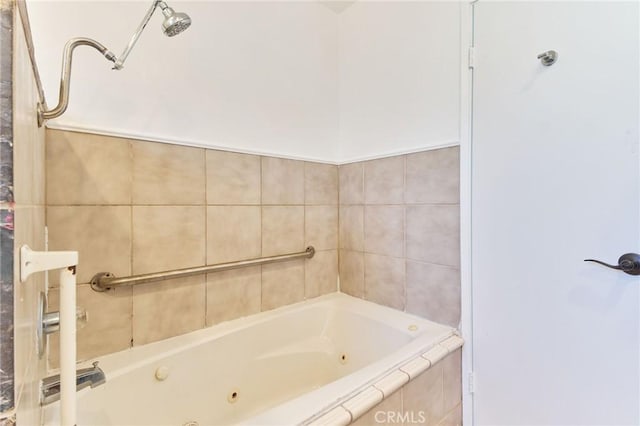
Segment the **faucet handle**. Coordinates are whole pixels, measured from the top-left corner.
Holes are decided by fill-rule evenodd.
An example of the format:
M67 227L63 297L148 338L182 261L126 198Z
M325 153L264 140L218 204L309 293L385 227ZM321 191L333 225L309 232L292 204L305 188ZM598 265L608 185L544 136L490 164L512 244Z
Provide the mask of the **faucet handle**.
M79 329L84 328L87 324L89 320L89 315L87 310L81 307L76 307L76 320L77 328Z

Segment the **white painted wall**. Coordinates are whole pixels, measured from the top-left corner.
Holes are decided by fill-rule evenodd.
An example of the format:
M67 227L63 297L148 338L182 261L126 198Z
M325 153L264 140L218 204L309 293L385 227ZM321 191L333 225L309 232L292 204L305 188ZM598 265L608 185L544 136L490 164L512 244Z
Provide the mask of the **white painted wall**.
M69 110L61 117L49 123L53 126L73 127L197 145L312 159L335 160L337 153L337 19L335 13L317 2L227 2L181 1L173 4L174 9L188 12L194 21L189 30L173 38L165 37L160 30L161 14L157 11L121 71L112 71L109 63L91 48L80 47L75 52ZM28 3L39 65L49 105L56 104L63 46L69 38L81 36L95 38L119 55L143 17L151 1L102 2L94 1L32 1Z
M340 106L339 143L340 160L347 161L412 151L459 142L460 92L460 3L456 2L357 2L340 14L339 61Z
M590 257L614 263L626 252L640 252L640 167L639 158L640 70L639 9L638 2L492 2L482 0L475 5L476 67L474 71L473 198L473 358L476 388L474 396L475 425L640 425L640 278L582 261ZM557 64L545 68L535 56L548 49L559 51Z
M63 116L49 123L51 127L80 129L162 141L335 162L346 162L458 143L460 5L455 2L354 2L331 8L314 1L283 2L178 1L173 8L188 12L194 21L191 29L171 39L160 32L161 16L154 16L122 70L112 71L109 63L89 47L78 48L74 60L70 106ZM57 99L62 49L68 39L80 36L95 38L120 55L151 1L106 2L28 0L37 56L49 104L54 105Z

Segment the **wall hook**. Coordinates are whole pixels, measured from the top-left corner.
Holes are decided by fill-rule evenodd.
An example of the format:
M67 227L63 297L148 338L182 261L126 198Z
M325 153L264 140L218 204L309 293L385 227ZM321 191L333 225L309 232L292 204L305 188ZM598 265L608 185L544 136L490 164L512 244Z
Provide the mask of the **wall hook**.
M537 58L541 60L542 65L546 66L550 66L554 64L557 60L558 56L557 52L553 50L549 50L538 55Z

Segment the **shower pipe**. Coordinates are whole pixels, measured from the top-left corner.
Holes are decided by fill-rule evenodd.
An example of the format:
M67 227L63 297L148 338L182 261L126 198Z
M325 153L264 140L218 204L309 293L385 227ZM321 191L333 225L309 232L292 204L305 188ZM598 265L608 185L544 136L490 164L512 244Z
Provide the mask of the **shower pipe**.
M93 290L99 292L103 292L120 286L140 284L208 273L217 272L240 268L294 260L296 259L311 258L315 255L315 250L313 246L308 246L305 251L281 255L257 258L245 260L188 268L124 277L116 277L112 274L108 272L102 272L95 274L90 283Z
M124 62L135 45L156 9L160 8L165 18L162 24L163 33L168 37L172 37L186 30L191 24L191 19L186 13L176 12L161 0L154 0L139 26L122 53L119 58L102 44L93 39L82 37L69 39L64 48L58 103L53 109L47 109L45 101L39 102L37 107L38 127L42 126L46 120L59 117L66 111L69 101L70 82L73 52L77 46L89 46L97 50L109 61L114 63L113 70L122 70Z

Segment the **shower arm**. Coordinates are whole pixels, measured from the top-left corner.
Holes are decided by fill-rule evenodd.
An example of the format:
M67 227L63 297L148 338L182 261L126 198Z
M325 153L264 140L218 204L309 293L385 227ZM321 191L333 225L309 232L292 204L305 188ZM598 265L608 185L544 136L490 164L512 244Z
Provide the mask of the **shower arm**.
M73 53L74 49L79 46L89 46L94 48L100 52L106 59L112 62L116 63L116 56L103 45L95 40L88 38L73 38L68 41L64 48L62 70L60 84L58 105L52 109L47 110L45 105L38 103L38 124L40 128L46 120L56 118L63 114L66 110L68 106L69 98L70 81Z
M135 33L133 35L119 59L102 44L90 38L74 38L68 41L64 49L58 104L55 108L48 110L45 101L38 103L37 109L38 125L40 128L44 124L45 120L56 118L63 114L67 109L69 100L70 80L71 69L73 52L76 47L83 45L93 47L105 56L106 59L114 63L113 69L118 70L122 69L124 62L135 45L141 34L151 18L155 10L159 7L162 11L166 19L163 23L163 30L166 35L171 37L185 30L191 24L191 20L188 15L181 13L176 14L163 0L154 0Z
M160 0L154 0L151 6L142 20L139 26L136 31L131 38L128 44L125 48L123 52L118 58L115 63L113 69L117 70L121 70L126 59L138 40L141 34L150 20L153 14L159 5L163 10L169 6L164 1Z

